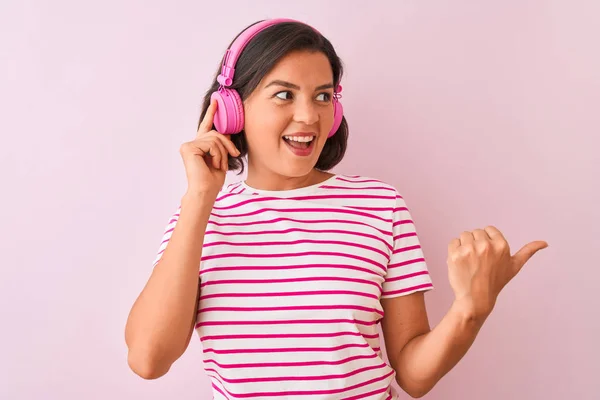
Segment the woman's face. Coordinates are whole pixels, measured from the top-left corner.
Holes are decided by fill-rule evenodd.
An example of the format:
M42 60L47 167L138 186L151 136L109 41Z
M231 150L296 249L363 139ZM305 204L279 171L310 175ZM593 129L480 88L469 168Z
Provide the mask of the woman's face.
M302 177L310 174L316 164L333 124L333 73L327 56L320 52L297 51L289 54L279 61L244 102L245 122L244 128L248 145L249 174L254 173L261 176ZM312 138L311 143L300 143ZM290 136L296 137L297 141L291 140Z

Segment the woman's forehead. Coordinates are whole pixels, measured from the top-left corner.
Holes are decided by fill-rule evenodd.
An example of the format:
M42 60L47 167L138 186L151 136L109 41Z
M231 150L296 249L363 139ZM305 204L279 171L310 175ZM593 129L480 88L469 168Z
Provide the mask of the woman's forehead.
M314 87L332 82L333 75L331 66L329 60L326 55L320 52L313 52L303 51L301 52L293 52L283 57L278 62L263 79L263 86L268 84L274 80L279 80L291 83L301 87L303 89L307 84L310 89L314 89Z

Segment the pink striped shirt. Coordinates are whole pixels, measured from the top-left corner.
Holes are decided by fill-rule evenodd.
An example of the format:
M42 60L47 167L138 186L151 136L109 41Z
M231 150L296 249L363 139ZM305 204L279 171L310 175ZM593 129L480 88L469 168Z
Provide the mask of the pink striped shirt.
M205 371L211 379L215 399L373 399L390 400L399 397L390 385L396 374L383 358L377 324L384 315L380 300L431 289L432 283L411 216L403 199L394 187L380 181L357 176L335 175L323 183L294 190L267 191L250 188L243 182L227 185L220 193L213 208L206 231L200 267L200 295L196 329L202 343ZM158 264L178 219L178 210L169 222L154 265Z

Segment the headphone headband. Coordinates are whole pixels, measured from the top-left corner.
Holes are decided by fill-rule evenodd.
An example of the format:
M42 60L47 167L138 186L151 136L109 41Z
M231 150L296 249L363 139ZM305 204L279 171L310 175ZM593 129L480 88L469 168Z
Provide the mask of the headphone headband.
M235 68L234 68L241 53L248 43L259 33L263 30L273 25L284 22L295 22L304 23L293 19L283 18L276 18L262 21L251 26L239 35L226 52L223 61L221 72L217 79L218 82L224 87L231 86L235 72ZM314 30L319 33L317 30L311 27Z

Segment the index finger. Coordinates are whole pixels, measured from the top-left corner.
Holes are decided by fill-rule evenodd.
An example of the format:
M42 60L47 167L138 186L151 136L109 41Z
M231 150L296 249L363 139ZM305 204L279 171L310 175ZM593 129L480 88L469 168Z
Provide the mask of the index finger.
M217 107L217 102L215 99L211 99L211 101L206 113L201 123L197 133L200 134L206 133L212 129L214 117Z
M496 227L492 226L487 226L484 230L489 236L492 240L506 240L503 234Z

